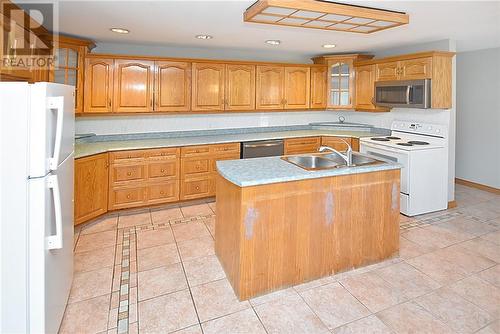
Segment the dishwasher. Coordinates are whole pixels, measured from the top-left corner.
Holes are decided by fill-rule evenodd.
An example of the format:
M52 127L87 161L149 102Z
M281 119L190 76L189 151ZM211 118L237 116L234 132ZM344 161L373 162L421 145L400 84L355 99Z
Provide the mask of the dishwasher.
M267 140L259 141L245 142L241 143L241 159L250 158L264 157L277 156L282 156L284 153L284 143L281 139L279 140Z

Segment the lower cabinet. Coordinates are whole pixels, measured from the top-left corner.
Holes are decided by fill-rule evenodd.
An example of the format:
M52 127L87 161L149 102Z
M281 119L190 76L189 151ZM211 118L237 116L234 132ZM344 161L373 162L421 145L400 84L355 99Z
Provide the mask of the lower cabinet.
M107 212L108 206L108 153L104 153L82 158L75 159L75 163L74 180L75 184L74 193L74 220L75 224L79 224L89 220L102 214Z
M347 146L346 142L350 145L353 151L359 151L359 140L358 138L346 137L341 137L325 136L321 138L321 145L330 147L339 151L345 151L347 150Z
M285 139L284 144L284 155L298 154L313 153L317 153L319 148L321 145L321 137L304 137L302 138L293 138Z

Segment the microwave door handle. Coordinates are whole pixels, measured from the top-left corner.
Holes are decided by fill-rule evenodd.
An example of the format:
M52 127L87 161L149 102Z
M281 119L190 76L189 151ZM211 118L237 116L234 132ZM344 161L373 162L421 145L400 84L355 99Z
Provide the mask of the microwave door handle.
M410 100L410 94L413 87L410 85L408 85L406 89L406 104L408 104L409 105L411 101Z

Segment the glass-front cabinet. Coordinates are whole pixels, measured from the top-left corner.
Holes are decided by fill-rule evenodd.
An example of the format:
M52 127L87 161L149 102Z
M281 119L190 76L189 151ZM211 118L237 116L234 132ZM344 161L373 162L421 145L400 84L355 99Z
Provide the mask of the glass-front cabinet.
M83 92L84 56L94 45L91 41L87 40L68 37L63 36L59 36L57 47L55 51L56 57L53 68L51 72L50 81L58 83L71 85L75 87L75 112L79 113L83 112Z
M374 57L369 55L349 54L339 55L330 55L313 58L314 63L319 64L326 64L328 67L328 89L327 109L353 109L355 104L354 100L355 85L354 62L356 60L372 59Z

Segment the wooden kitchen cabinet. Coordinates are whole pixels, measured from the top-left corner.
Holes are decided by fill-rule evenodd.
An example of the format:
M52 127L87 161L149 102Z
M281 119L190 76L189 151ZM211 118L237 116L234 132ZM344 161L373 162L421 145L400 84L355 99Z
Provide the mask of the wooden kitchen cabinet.
M310 108L315 109L323 109L327 107L327 74L328 72L327 67L311 67L310 72Z
M113 93L114 101L113 110L116 112L153 112L153 107L154 63L154 61L136 60L120 59L116 59L114 63L114 86Z
M192 110L197 111L224 110L225 89L225 64L219 63L193 63L192 66L193 79L192 92Z
M191 63L185 62L161 61L156 61L155 64L154 101L154 111L164 112L167 111L189 111L191 107Z
M113 91L114 67L114 60L107 58L87 58L85 61L85 71L84 94L84 105L83 112L100 113L110 113L114 110L112 109Z
M386 63L377 64L376 67L376 81L389 81L398 80L399 78L400 66L400 62L388 62Z
M355 75L356 79L355 88L356 99L355 110L375 110L378 108L373 104L374 96L374 92L375 72L376 68L375 65L366 65L364 66L359 66L355 67Z
M310 98L310 67L285 67L284 76L284 109L305 109L309 108Z
M284 140L284 154L287 155L298 154L313 153L317 153L321 144L321 137L304 137L302 138L290 138Z
M225 110L232 111L241 111L239 110L249 111L255 109L255 65L226 64L225 83Z
M240 143L230 143L226 144L203 145L195 146L181 147L181 166L180 197L181 200L186 200L209 197L215 195L215 179L217 174L216 167L216 161L221 160L231 160L240 158Z
M179 201L179 193L180 163L179 159L180 153L180 148L161 148L163 149L136 150L113 152L109 154L110 165L109 188L109 195L108 206L110 210L130 208L147 205L158 204Z
M75 184L74 195L74 218L75 224L79 224L89 220L107 212L108 206L108 154L104 153L82 158L75 159L75 171L74 180Z
M284 109L284 67L280 66L266 66L257 66L256 71L256 109L261 110L269 110Z
M432 77L432 57L423 57L425 58L421 58L390 62L384 62L377 65L377 70L376 81L410 80L429 79Z

